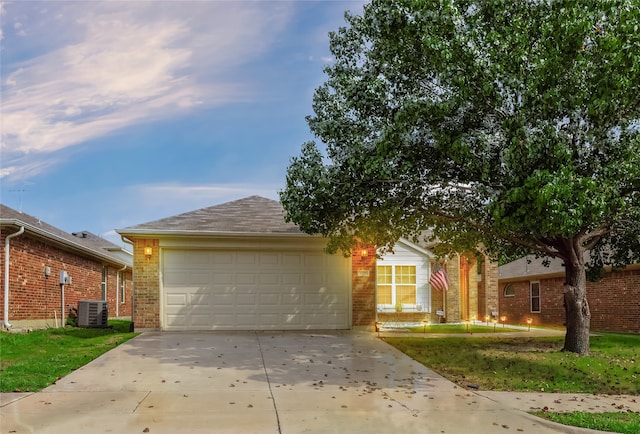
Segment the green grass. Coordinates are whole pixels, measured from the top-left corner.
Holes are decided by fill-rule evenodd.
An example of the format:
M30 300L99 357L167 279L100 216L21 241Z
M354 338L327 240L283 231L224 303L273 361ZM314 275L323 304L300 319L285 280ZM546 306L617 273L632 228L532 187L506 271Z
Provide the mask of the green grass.
M542 418L566 425L592 429L623 434L636 434L640 433L640 413L626 413L621 412L615 413L590 413L584 412L558 413L536 412L535 415Z
M421 363L452 381L461 385L474 384L485 390L544 392L623 394L640 395L640 336L605 334L591 337L591 355L582 357L572 353L561 352L564 338L507 338L493 337L471 338L417 338L413 337L385 338L387 342ZM640 413L551 413L536 413L536 415L562 424L625 434L640 433Z
M503 325L490 326L475 324L466 325L464 324L440 324L436 325L418 326L406 328L412 333L419 333L436 334L440 333L449 334L460 334L467 333L471 334L478 333L491 333L514 332L521 332L521 329L515 329L507 327L503 327Z
M109 322L110 328L71 328L38 330L27 333L0 332L0 392L32 392L40 390L52 384L57 380L91 361L107 351L137 335L129 332L130 321L113 320Z
M543 391L599 393L612 394L640 394L640 336L614 335L591 337L591 356L583 356L561 351L564 338L502 338L498 337L425 339L408 337L395 338L384 338L387 342L421 363L462 386L472 382L485 390L518 391L538 392Z

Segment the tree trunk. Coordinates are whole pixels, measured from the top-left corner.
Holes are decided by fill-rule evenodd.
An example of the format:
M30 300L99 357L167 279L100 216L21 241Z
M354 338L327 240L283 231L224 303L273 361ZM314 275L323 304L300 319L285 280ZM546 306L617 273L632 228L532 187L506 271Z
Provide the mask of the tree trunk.
M577 353L581 355L588 355L590 350L589 336L590 326L590 317L591 317L586 294L586 274L584 261L581 254L571 260L565 260L566 281L564 287L564 298L566 317L566 329L565 342L562 351L567 351Z

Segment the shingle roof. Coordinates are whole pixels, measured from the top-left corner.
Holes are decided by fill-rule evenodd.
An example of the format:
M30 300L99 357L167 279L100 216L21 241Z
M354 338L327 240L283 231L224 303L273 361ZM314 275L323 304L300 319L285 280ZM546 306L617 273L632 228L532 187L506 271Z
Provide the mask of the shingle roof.
M108 241L86 231L83 232L89 235L85 237L79 236L75 236L45 222L38 218L11 208L0 203L0 224L4 226L25 226L25 231L51 240L74 249L82 251L86 254L123 265L132 265L132 259L122 254L122 249L118 246Z
M536 258L533 256L527 256L503 265L499 267L499 280L506 280L510 279L514 280L522 278L538 278L543 276L548 277L555 275L564 276L565 271L563 261L557 258L550 258L550 263L548 267L543 266L543 258Z
M299 235L303 234L295 224L285 222L285 212L281 204L277 201L258 196L252 196L245 198L145 223L117 230L121 234L160 234L164 233L181 234L289 234Z

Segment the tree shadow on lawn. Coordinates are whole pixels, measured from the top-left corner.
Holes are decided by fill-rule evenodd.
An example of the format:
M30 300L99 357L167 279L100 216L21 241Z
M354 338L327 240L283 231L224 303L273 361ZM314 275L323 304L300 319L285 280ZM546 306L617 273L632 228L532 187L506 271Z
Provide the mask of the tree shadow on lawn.
M628 356L619 357L619 353L609 354L594 348L591 356L579 356L572 353L560 351L563 343L562 338L472 338L450 338L437 340L413 338L387 338L386 341L414 359L434 370L452 381L464 386L471 384L485 390L515 390L535 392L574 392L617 394L636 394L640 392L640 367L634 364L640 350L636 349Z

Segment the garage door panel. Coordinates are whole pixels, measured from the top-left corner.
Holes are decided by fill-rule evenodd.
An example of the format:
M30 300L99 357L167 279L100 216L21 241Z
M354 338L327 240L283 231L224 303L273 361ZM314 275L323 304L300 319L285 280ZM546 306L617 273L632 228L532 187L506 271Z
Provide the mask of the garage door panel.
M349 329L350 269L347 259L316 252L238 251L200 251L166 250L163 257L163 328L167 330L266 330Z
M253 294L250 293L246 294L238 294L236 300L237 304L240 306L245 306L252 307L256 306L258 297L257 298L257 294Z
M236 281L238 285L255 285L258 281L257 277L255 273L238 273L236 276Z
M220 252L212 252L207 254L209 258L208 262L209 262L213 265L229 265L234 263L235 257L233 252L222 251Z
M259 294L259 300L258 302L261 307L266 308L271 307L269 306L278 308L281 304L281 298L280 294L276 293L270 293L272 294L266 293L268 294Z
M258 256L258 263L262 265L274 265L279 263L279 261L280 255L276 253L263 253Z
M216 306L231 306L236 305L235 294L231 293L225 294L218 294L214 293L211 297L211 305Z

